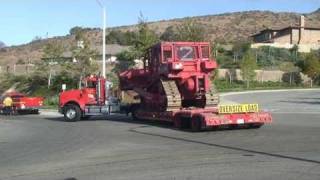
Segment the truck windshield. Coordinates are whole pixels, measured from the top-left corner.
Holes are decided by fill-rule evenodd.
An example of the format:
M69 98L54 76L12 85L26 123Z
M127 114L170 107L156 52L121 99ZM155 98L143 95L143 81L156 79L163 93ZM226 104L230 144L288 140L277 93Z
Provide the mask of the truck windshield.
M181 46L177 48L177 54L179 59L182 60L187 61L191 61L195 59L195 52L194 47L190 46Z
M94 81L88 81L87 84L87 88L96 88L96 82Z

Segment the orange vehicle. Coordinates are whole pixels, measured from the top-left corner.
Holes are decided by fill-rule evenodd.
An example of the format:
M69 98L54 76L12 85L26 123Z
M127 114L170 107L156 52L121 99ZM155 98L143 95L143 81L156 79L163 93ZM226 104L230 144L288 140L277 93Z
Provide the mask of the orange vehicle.
M0 111L4 110L3 109L3 101L4 97L10 96L12 98L13 102L13 106L12 108L14 112L19 114L26 113L38 114L39 112L39 107L40 109L43 105L43 102L44 98L42 97L28 97L24 94L17 92L8 92L3 95L0 100Z

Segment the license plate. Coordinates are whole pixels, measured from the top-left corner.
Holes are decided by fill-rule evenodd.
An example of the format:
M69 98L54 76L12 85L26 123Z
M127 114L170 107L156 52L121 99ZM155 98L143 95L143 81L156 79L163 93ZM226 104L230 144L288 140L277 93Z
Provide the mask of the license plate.
M223 105L219 106L219 113L222 114L240 113L257 112L259 111L259 107L258 104L239 104L235 105Z

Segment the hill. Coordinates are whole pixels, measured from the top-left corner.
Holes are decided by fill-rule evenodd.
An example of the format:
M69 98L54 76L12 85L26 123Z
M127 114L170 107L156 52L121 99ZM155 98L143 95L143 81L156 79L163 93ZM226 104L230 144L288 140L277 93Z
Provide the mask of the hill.
M299 18L301 14L292 12L282 12L260 11L247 11L245 12L226 13L222 14L193 17L188 17L188 18L196 21L205 27L207 33L209 38L208 41L215 41L226 42L228 43L246 39L251 35L265 28L279 28L297 25L299 24ZM65 45L65 49L71 46L73 35L69 35L47 39L40 40L36 40L27 44L16 46L8 47L0 49L0 65L13 64L19 61L36 61L40 59L42 54L42 49L47 42L55 40L55 41L59 41ZM181 24L186 18L167 20L148 23L150 28L160 35L169 27ZM101 43L101 29L93 28L86 28L86 36L88 37L93 48L98 48ZM320 9L307 14L304 14L306 18L306 26L311 27L320 27ZM108 30L135 31L137 28L136 24L131 26L127 26L115 27Z

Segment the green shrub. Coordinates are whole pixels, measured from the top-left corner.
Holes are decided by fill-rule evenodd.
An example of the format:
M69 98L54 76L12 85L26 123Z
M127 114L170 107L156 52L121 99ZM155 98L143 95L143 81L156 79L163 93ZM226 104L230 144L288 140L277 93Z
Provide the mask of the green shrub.
M54 95L56 96L46 97L44 101L44 106L58 106L59 100L59 99L58 95Z
M229 81L221 79L218 79L214 80L214 83L219 92L235 91L252 90L274 89L278 89L295 88L301 88L305 87L301 84L296 84L290 85L289 83L285 82L276 82L268 81L264 82L254 81L251 83L250 88L246 88L246 86L244 82L242 81L233 81L231 84Z

